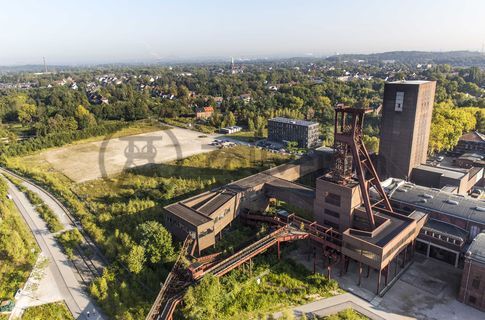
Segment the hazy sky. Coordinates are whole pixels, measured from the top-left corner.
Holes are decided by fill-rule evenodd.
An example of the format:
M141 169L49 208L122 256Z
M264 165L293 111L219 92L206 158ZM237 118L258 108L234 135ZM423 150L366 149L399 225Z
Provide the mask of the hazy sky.
M187 0L159 1L151 0L0 0L0 65L23 64L29 63L40 64L44 55L51 64L64 64L153 61L157 59L224 57L302 56L308 54L320 55L325 54L362 52L366 53L396 50L480 50L485 40L485 0L327 0L311 1L299 0L219 1Z

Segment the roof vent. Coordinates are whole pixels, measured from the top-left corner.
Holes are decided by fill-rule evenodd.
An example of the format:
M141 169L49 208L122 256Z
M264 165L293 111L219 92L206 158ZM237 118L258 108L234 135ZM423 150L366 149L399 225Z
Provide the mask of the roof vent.
M453 205L458 205L459 203L458 201L450 199L448 199L447 198L446 203Z
M427 199L420 199L419 202L422 203L427 203Z
M428 199L433 199L434 196L430 194L423 194L422 197Z
M485 212L485 207L482 207L478 206L474 208L476 211Z

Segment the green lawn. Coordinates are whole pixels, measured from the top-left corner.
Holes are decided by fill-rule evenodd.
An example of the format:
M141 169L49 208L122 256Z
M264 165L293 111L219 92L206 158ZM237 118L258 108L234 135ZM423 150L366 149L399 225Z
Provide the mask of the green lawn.
M317 318L320 320L370 320L369 318L352 309L349 308L339 312L339 313L333 315Z
M254 142L265 138L266 136L267 138L267 129L264 129L264 136L265 137L257 137L255 134L257 133L254 131L242 131L228 135L228 137L245 142Z
M74 318L67 308L64 302L56 302L54 303L45 304L33 307L27 308L24 312L21 319L24 320L74 320Z

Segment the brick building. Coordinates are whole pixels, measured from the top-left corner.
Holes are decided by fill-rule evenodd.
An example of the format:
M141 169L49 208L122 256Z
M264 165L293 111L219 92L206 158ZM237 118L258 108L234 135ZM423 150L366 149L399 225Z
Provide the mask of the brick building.
M424 164L416 167L412 170L411 181L419 185L437 189L447 188L449 192L466 195L473 186L477 184L483 177L484 170L480 167L462 168L437 166L425 165Z
M461 136L455 149L456 152L464 153L477 152L485 152L485 135L477 131L473 131L475 132L470 132L465 134Z
M417 166L426 162L433 105L436 85L436 81L398 81L385 84L382 113L380 147L379 148L379 169L381 177L385 178L390 177L406 179L410 177L412 169Z
M438 189L421 186L398 179L390 178L383 182L393 207L402 212L409 213L418 210L428 214L429 219L417 240L417 250L428 256L447 262L457 267L467 243L473 240L485 227L485 204L480 200L458 195Z
M465 259L464 270L462 276L460 287L458 300L464 303L474 307L482 311L485 311L485 233L480 233L472 242L466 254Z
M214 108L212 106L208 106L206 107L196 107L195 111L196 119L205 120L211 117L213 117L212 116L214 112Z

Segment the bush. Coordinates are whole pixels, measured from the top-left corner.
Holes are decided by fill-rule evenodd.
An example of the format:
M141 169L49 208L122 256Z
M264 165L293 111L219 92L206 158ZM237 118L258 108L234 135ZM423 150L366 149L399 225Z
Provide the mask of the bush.
M73 252L76 248L82 244L83 240L82 236L78 229L72 229L67 231L66 231L57 236L57 239L63 247L68 257L72 259Z
M63 302L55 302L53 303L45 304L33 307L27 308L22 316L22 320L43 320L47 319L52 320L74 320L73 316L69 311L66 306Z

